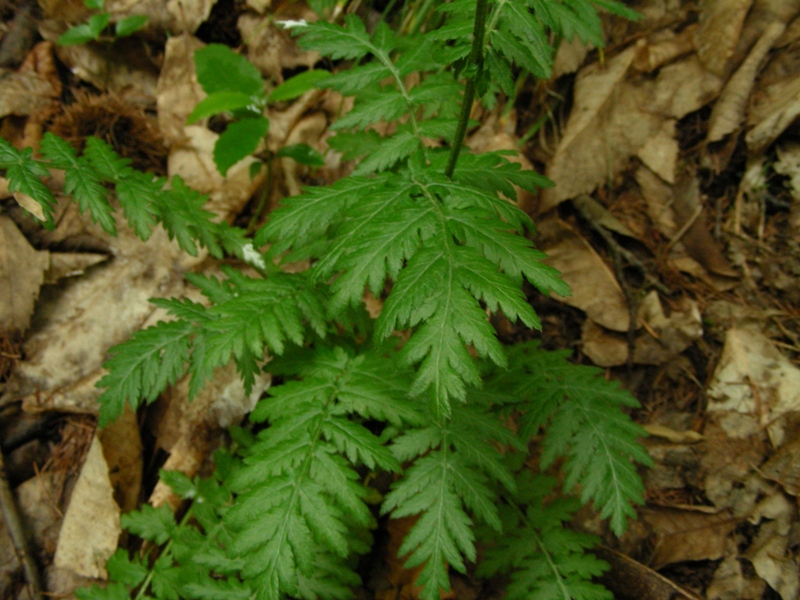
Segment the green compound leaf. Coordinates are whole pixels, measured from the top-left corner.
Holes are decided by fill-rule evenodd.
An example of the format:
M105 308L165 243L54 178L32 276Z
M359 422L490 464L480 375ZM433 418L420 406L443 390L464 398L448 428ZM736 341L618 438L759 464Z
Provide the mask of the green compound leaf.
M594 536L569 529L567 525L581 505L575 498L544 499L552 494L556 482L553 478L533 475L526 471L518 477L519 501L528 505L525 511L514 502L501 506L503 521L503 536L491 535L492 543L487 550L485 558L479 565L477 574L483 578L511 572L511 582L506 589L506 597L512 600L531 598L546 600L613 600L613 594L591 580L608 570L608 565L589 552L600 540Z
M158 508L145 504L141 510L128 513L121 516L121 523L124 528L142 538L162 545L173 536L177 528L172 511L166 503Z
M263 117L245 118L230 124L218 139L215 145L213 155L216 166L221 175L226 176L228 171L233 165L255 152L269 130L269 120Z
M126 401L135 410L142 399L148 403L154 401L167 385L175 383L179 377L183 375L189 356L190 336L193 332L192 324L184 321L163 322L135 333L129 340L110 349L112 357L104 366L110 371L97 383L98 387L106 388L99 398L100 410L99 424L102 428L122 414Z
M303 49L315 50L334 59L356 59L361 58L375 50L375 46L371 43L370 38L362 21L356 15L346 15L344 26L329 23L323 20L294 29L301 35L299 44Z
M89 212L94 222L99 223L105 231L112 235L116 235L116 226L112 208L107 199L107 189L102 185L100 177L85 157L78 158L74 149L64 140L49 132L44 135L41 144L41 153L55 166L65 171L64 192L73 195L79 206L81 212Z
M137 559L133 560L130 559L126 550L119 548L107 562L106 567L110 579L117 582L123 583L134 588L143 582L148 573L148 569Z
M442 425L413 429L398 437L392 448L399 461L419 457L387 495L381 510L394 518L421 515L403 542L398 554L407 557L406 568L424 565L416 583L423 586L422 599L440 599L440 590L449 591L448 564L462 573L466 571L464 558L474 562L476 555L473 519L467 514L468 510L498 532L501 526L497 508L497 490L499 484L514 492L515 485L512 475L504 465L497 444L507 444L517 448L522 448L510 432L477 401L473 406L461 404L454 407L451 420Z
M9 191L23 193L34 199L41 207L47 224L52 226L56 205L56 200L52 193L42 180L50 175L46 167L41 163L32 158L33 152L31 148L25 148L20 152L4 139L0 137L0 168L4 168L9 182Z
M233 486L241 495L225 519L238 533L230 550L236 555L246 557L243 574L258 585L258 598L276 599L287 596L338 598L347 593L346 584L355 585L359 580L344 560L351 552L362 552L367 549L354 534L369 526L374 520L364 501L367 492L354 468L362 463L393 471L399 470L399 464L375 434L347 417L356 405L371 404L371 397L386 398L386 389L381 380L372 378L378 373L390 379L396 392L390 401L383 400L364 412L378 415L393 408L391 420L402 423L402 414L410 410L404 391L405 373L394 368L390 360L375 353L366 353L354 359L345 349L318 349L299 369L302 378L270 389L270 397L260 402L253 414L255 420L268 420L271 426L261 431L244 467L233 477ZM358 404L351 403L354 396L358 396Z
M75 590L75 596L81 600L130 600L130 590L125 584L114 582L105 587L95 585L91 587L79 588Z
M228 47L220 44L210 44L194 52L194 59L197 78L204 91L209 95L219 92L235 92L262 98L264 97L264 84L258 69L244 57L236 53Z

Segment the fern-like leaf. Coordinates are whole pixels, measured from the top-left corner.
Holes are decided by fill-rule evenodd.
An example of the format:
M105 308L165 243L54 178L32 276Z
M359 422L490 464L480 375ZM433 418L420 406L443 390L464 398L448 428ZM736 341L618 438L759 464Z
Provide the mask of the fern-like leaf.
M511 582L506 589L506 597L510 600L533 598L544 600L612 600L613 596L603 587L590 581L608 569L608 565L587 552L600 541L595 536L570 530L567 525L580 504L575 498L561 498L547 502L545 498L551 494L556 482L553 478L532 475L526 471L518 479L518 491L516 500L502 506L503 524L503 535L489 534L493 541L476 573L483 577L511 573ZM528 506L524 512L517 506L518 502Z
M401 556L408 555L407 568L425 564L416 582L423 587L422 599L440 598L440 590L450 590L446 564L461 572L466 570L464 559L474 561L476 556L473 522L467 511L471 512L491 527L499 531L501 524L496 505L498 483L512 491L516 488L513 478L503 462L496 444L518 447L517 439L478 403L455 407L450 421L443 425L411 430L397 439L392 448L398 460L403 461L417 458L402 480L394 484L382 507L382 511L396 518L421 515L398 550Z
M107 190L102 184L100 178L85 158L77 156L75 151L66 141L49 132L44 135L41 144L41 152L54 166L65 171L64 191L73 196L82 212L89 212L93 220L101 225L105 231L112 235L116 235L116 227L112 208L107 199Z
M517 398L525 412L522 421L522 432L526 437L537 433L540 427L546 426L541 465L545 469L560 457L566 457L564 489L568 491L579 484L583 503L594 501L602 518L609 518L612 530L619 536L624 532L627 519L635 515L633 504L643 504L644 489L635 464L651 466L652 460L637 439L646 436L645 430L632 421L623 408L638 406L638 402L616 382L602 378L602 370L594 367L573 365L566 361L564 354L545 352L534 342L517 347L510 360L510 376L500 375L495 385L508 390L510 381L516 384L511 394Z
M41 207L47 224L52 227L56 204L55 197L46 185L42 182L42 178L48 177L49 173L46 166L32 158L33 152L31 148L25 148L20 152L4 139L0 137L0 168L5 169L9 184L9 191L23 193L34 199Z
M310 598L341 598L349 593L341 582L357 582L357 578L344 561L352 552L366 550L353 533L367 527L373 520L363 500L367 492L353 467L360 464L391 471L399 471L399 463L377 437L362 425L347 418L355 408L364 408L367 414L382 415L392 421L401 422L411 407L405 407L404 373L395 370L393 376L389 360L375 353L354 358L341 347L330 350L318 350L311 362L299 369L304 378L270 389L271 397L261 402L252 415L255 421L269 420L270 427L262 431L243 468L234 477L233 486L241 494L226 521L239 531L232 546L233 555L246 557L243 574L258 583L258 598L276 599L288 595ZM379 385L386 376L393 380L391 387L399 392L388 402L386 387ZM279 360L276 365L279 372L294 372L291 362L282 369Z
M136 410L141 399L151 403L170 384L174 384L183 373L189 357L190 337L192 333L192 324L184 321L163 322L135 333L129 340L111 349L112 358L104 365L110 371L97 383L98 387L106 388L99 398L100 408L99 425L103 427L121 415L127 402Z

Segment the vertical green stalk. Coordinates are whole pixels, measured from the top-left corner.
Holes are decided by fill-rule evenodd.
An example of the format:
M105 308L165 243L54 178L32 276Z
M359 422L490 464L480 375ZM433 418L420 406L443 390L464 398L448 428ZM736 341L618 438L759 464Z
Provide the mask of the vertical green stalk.
M464 141L474 99L477 82L482 73L483 63L483 51L486 26L486 20L488 12L488 0L477 0L476 11L473 33L473 42L467 69L470 70L474 65L475 69L473 76L467 79L461 112L456 133L448 160L445 174L448 178L452 177Z

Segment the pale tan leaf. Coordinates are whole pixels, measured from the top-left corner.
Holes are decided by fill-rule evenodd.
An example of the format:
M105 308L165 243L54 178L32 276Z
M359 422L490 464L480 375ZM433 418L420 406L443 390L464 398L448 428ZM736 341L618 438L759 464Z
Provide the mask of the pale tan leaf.
M800 595L800 575L792 551L789 547L789 536L796 509L782 494L776 493L761 501L750 521L761 522L756 538L745 554L752 564L758 575L762 578L781 596L782 600L796 600Z
M105 254L84 252L50 252L50 264L45 276L46 283L55 283L64 278L81 275L89 268L93 266L109 260L109 256Z
M675 182L675 177L679 148L678 142L675 138L675 130L676 120L668 119L662 122L661 126L638 151L637 155L645 165L665 181L671 184Z
M590 319L586 319L582 326L581 351L591 360L594 365L605 368L624 365L628 362L629 352L628 342L624 334L612 332L600 326Z
M49 266L49 252L35 250L8 217L0 215L0 329L21 332L27 330L40 289L44 281L44 274Z
M648 98L646 106L650 110L654 110L665 116L680 119L688 114L701 108L716 98L723 86L725 80L703 67L695 53L680 61L666 65L660 70L655 83L655 88Z
M93 440L72 495L61 529L54 559L55 565L86 577L99 578L107 578L105 566L106 561L116 550L121 529L120 524L120 510L114 499L108 468L99 439L96 435Z
M629 153L616 151L625 140L611 137L609 130L613 127L614 106L630 97L623 93L620 86L630 65L635 57L635 48L629 49L610 59L602 68L597 62L583 69L576 79L574 91L574 105L564 133L555 155L549 165L546 174L556 183L555 187L543 191L541 211L545 212L562 201L582 193L590 193L614 171L614 163L627 159Z
M157 86L157 106L159 127L166 144L170 147L186 138L184 131L187 119L194 107L206 96L194 76L194 65L193 56L195 51L203 47L203 43L192 35L184 34L167 39L164 58Z
M657 424L644 424L643 427L647 432L651 436L662 438L676 444L691 444L699 442L704 439L701 433L691 430L679 431L663 425Z
M23 192L15 191L17 192L13 192L13 196L19 205L41 221L45 221L46 217L42 205L29 195Z

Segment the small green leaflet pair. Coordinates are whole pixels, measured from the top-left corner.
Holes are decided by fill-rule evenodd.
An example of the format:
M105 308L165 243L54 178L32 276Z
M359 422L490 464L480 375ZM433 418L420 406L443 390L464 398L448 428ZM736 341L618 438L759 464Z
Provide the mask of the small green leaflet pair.
M84 4L88 9L102 11L92 15L86 23L70 28L58 38L57 43L63 46L77 45L100 41L111 20L111 14L104 11L105 0L84 0ZM129 36L143 28L147 24L148 17L144 15L130 15L114 23L113 38L120 38Z
M213 155L215 165L222 176L226 176L230 168L239 161L257 152L269 129L269 121L263 114L268 104L294 99L313 89L316 82L329 75L326 71L311 70L300 74L278 86L267 96L264 89L264 82L257 68L245 58L224 45L211 44L195 52L194 57L197 79L207 96L194 109L186 121L190 124L223 112L234 118L216 142ZM306 143L282 147L275 156L291 158L304 165L318 167L324 164L323 157ZM251 169L251 174L256 173L263 165L256 161Z

